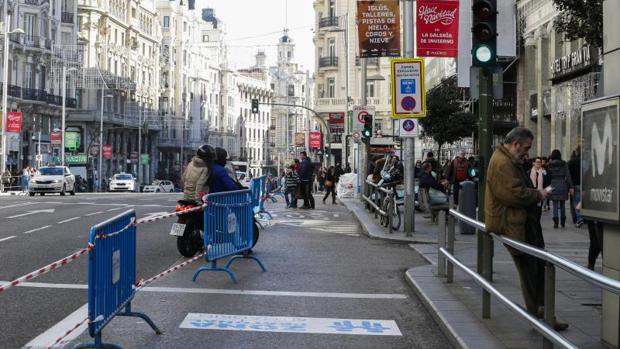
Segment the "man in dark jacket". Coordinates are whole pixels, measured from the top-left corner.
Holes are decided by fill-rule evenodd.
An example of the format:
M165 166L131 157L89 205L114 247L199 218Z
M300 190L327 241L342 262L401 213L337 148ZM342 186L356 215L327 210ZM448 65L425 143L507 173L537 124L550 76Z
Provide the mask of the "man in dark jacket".
M299 175L301 183L302 192L304 203L301 209L315 209L315 204L314 199L312 195L312 188L313 166L305 151L300 152L301 164Z
M484 210L487 231L502 235L515 240L524 242L539 248L544 248L544 240L536 205L550 195L543 189L535 189L523 168L521 158L528 152L531 147L534 136L530 130L518 126L508 133L502 145L498 146L491 157L487 171ZM527 311L534 316L542 317L544 310L544 261L514 249L508 247L520 277L522 291ZM554 328L559 331L565 330L569 325L555 321Z
M469 166L468 161L465 157L465 151L459 151L458 156L451 162L446 175L447 179L451 184L453 193L454 205L458 205L459 193L461 187L460 183L469 179L469 173L468 175Z

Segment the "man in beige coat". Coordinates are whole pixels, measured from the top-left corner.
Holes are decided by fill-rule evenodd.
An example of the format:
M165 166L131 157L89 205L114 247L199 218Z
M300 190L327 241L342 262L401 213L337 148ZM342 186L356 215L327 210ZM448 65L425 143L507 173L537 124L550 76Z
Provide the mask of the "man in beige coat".
M202 201L201 193L208 193L208 187L207 183L209 176L212 164L215 159L215 149L209 145L203 145L198 148L196 156L193 157L182 176L181 183L183 185L184 199L196 203L201 203Z
M497 147L490 160L487 171L485 197L485 223L488 231L544 249L544 242L540 220L536 210L538 203L546 199L550 194L542 188L538 190L534 188L522 165L522 159L528 152L531 147L534 136L529 129L518 127L509 132L502 145ZM508 247L520 277L522 292L528 312L535 316L542 317L544 310L544 262L534 257ZM556 330L564 330L569 326L564 323L556 322L554 326Z

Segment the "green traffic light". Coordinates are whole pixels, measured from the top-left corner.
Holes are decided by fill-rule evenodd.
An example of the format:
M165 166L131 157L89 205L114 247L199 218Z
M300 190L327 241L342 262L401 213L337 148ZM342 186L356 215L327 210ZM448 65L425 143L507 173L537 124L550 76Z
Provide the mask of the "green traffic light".
M487 63L492 59L493 55L491 48L487 45L482 44L480 45L474 49L474 55L477 61L481 62L482 63Z

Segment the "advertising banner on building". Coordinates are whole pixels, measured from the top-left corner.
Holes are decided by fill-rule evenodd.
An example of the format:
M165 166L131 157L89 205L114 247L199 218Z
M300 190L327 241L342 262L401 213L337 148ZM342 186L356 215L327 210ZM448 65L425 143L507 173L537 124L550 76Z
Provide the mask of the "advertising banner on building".
M419 57L457 57L458 53L459 19L459 0L417 0L416 21L416 44L417 50L416 55Z
M107 160L111 159L113 154L112 150L112 146L108 144L104 144L103 146L102 153L103 158Z
M321 132L311 132L310 135L310 148L313 149L319 149L321 148L322 140L322 136Z
M357 14L359 46L359 56L363 58L370 57L398 57L401 55L400 32L400 10L398 0L380 0L366 1L362 0L357 2Z
M304 133L297 132L299 133L295 133L295 146L299 147L303 147L305 144L305 137Z
M329 113L328 124L330 131L330 133L335 134L341 134L345 131L344 130L345 112L335 112L333 113Z
M10 133L21 133L22 125L22 112L8 112L7 114L7 118L6 123L7 129L6 131Z

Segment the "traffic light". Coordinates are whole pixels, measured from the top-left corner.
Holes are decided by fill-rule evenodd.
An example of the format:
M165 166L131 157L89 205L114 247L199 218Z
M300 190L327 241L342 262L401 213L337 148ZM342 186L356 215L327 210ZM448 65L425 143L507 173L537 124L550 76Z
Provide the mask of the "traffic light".
M251 112L254 114L258 114L259 112L259 100L257 99L252 99L251 102Z
M495 66L497 55L496 51L497 45L497 0L474 0L472 8L472 66L482 67Z
M364 126L362 132L362 138L365 140L370 140L371 137L372 139L373 131L373 119L372 115L368 114L364 115Z

